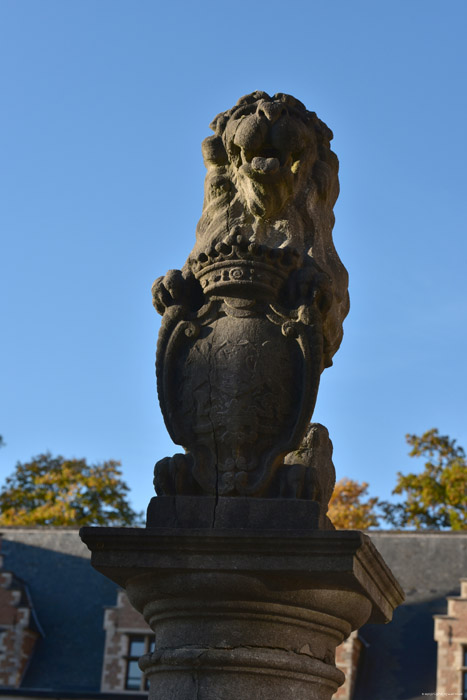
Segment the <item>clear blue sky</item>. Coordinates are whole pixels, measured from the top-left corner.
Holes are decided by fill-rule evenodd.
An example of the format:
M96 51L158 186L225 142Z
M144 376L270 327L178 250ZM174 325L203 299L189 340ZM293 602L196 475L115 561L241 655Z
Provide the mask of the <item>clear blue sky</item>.
M143 510L152 495L153 462L175 451L165 430L156 399L154 356L160 319L151 306L150 288L154 278L182 265L190 251L202 205L204 170L200 147L211 119L253 89L294 94L334 130L334 149L340 160L341 195L336 206L335 245L350 274L351 311L346 321L344 341L332 367L324 372L314 418L331 430L337 474L369 482L371 495L388 498L397 474L419 466L408 458L404 435L436 426L467 447L466 397L467 317L466 271L467 55L467 3L463 0L372 0L192 2L159 3L151 0L4 0L0 1L0 206L1 256L0 431L8 445L0 451L0 485L18 462L44 451L96 461L121 459L134 506Z

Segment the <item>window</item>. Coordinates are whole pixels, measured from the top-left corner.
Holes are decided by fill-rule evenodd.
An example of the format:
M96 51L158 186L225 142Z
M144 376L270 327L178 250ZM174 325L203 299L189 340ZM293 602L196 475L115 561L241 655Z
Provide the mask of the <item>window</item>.
M128 650L126 659L127 661L125 681L125 690L132 690L143 691L148 689L148 683L138 665L139 658L145 654L154 652L155 642L154 636L150 635L128 635Z
M467 646L463 646L462 649L462 696L462 700L467 700Z

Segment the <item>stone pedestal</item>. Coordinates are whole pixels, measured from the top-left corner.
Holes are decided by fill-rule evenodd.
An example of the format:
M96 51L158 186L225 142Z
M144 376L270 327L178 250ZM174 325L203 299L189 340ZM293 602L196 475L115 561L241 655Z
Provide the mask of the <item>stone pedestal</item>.
M368 537L357 531L285 531L232 529L226 530L205 529L191 530L160 528L136 529L114 528L83 528L80 535L92 552L92 564L99 571L126 589L130 601L144 616L156 635L156 652L142 658L140 664L150 680L149 699L180 700L278 700L329 700L344 681L343 673L335 667L335 649L350 633L368 621L383 623L390 621L394 608L403 601L402 591Z

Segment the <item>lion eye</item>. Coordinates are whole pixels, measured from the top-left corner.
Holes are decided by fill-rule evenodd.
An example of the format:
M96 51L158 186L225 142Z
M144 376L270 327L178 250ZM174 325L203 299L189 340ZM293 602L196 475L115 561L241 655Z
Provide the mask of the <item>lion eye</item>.
M246 105L242 107L241 107L235 112L232 114L230 118L236 121L239 121L245 117L254 113L255 109L254 105Z

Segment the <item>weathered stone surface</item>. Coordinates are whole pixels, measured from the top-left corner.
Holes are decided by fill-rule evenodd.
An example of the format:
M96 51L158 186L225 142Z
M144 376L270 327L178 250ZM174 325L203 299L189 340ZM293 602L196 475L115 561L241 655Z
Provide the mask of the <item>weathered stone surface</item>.
M148 528L163 527L230 529L273 530L306 530L319 528L332 529L331 523L323 521L321 504L317 501L292 499L236 498L192 496L159 496L152 499L148 507L146 524Z
M272 700L280 693L284 699L329 700L343 681L343 675L335 666L335 647L365 621L386 622L402 599L402 592L367 536L359 532L256 532L244 530L188 530L161 528L144 530L120 528L82 528L81 536L91 550L93 566L126 589L131 603L141 612L156 633L156 652L141 659L141 666L150 678L150 698L176 698L180 700L249 700L254 697Z
M312 423L309 427L299 449L288 454L284 460L286 472L286 483L293 485L288 494L294 493L299 498L308 498L320 504L319 527L323 529L332 529L333 527L326 515L330 499L334 489L336 478L335 470L332 458L333 448L328 431L322 424Z
M312 466L314 449L324 440L311 439L301 448L315 404L321 372L328 366L342 339L342 322L348 310L347 276L332 243L333 207L338 194L338 160L330 148L331 130L295 98L281 93L271 97L258 91L241 99L234 108L217 116L211 126L216 134L203 142L203 153L207 169L203 214L197 228L197 242L182 271L172 270L155 282L153 290L155 308L163 315L156 362L159 398L166 424L174 442L184 446L187 453L160 460L154 469L157 495L188 495L224 497L302 498L324 500L329 490L322 485L333 481L332 469L324 479L325 460L318 471ZM288 453L302 449L301 458L291 462Z
M154 483L158 492L178 494L153 498L148 508L147 527L194 527L272 529L334 529L326 514L328 505L335 483L335 471L332 459L332 445L326 428L319 424L310 424L300 449L288 454L281 466L269 483L268 498L234 497L218 495L222 488L217 488L217 496L184 495L180 484L184 483L185 474L192 484L192 474L187 467L191 460L190 456L178 455L160 461L157 466Z

